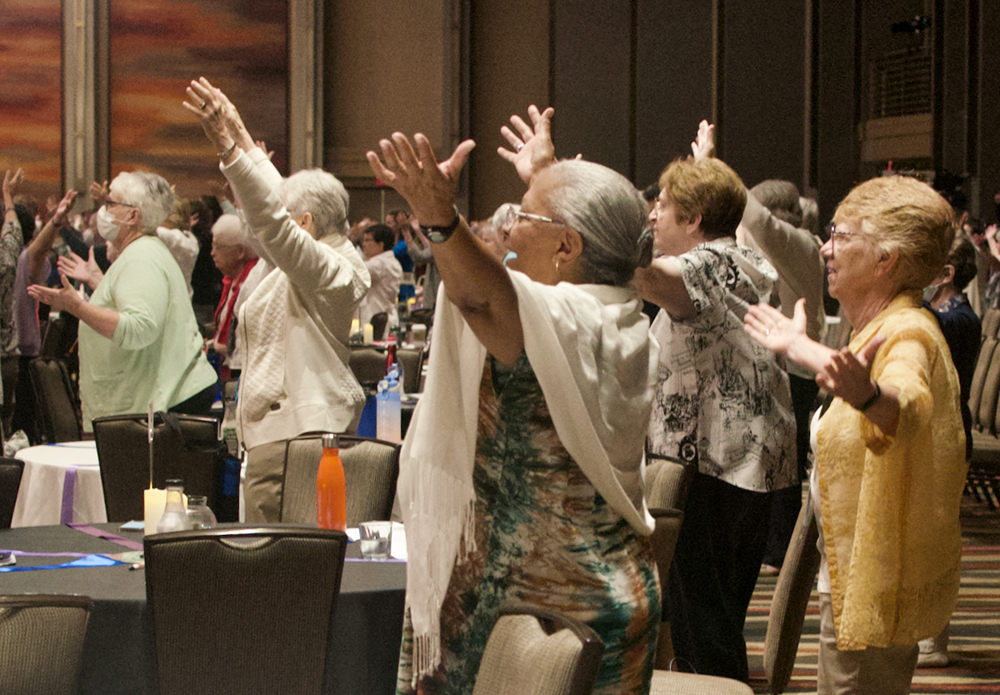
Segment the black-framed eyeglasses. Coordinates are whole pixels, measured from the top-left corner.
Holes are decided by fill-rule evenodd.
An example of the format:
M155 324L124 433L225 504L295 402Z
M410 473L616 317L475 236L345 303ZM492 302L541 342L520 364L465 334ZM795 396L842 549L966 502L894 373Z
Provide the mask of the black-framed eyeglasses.
M533 221L560 225L565 226L570 226L565 222L535 214L525 212L509 207L505 221L505 226L512 227L516 224L518 220L523 219Z
M137 206L118 201L115 201L109 198L105 199L105 206L118 205L132 208L136 208Z
M836 242L837 237L864 236L868 235L864 232L839 231L835 223L831 223L826 230L826 237L831 241L831 250L835 250Z

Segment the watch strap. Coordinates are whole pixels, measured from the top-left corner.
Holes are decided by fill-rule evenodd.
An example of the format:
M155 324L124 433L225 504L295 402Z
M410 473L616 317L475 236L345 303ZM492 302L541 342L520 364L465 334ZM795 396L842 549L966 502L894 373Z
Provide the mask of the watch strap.
M448 240L460 224L460 215L457 206L453 206L454 212L454 218L450 224L442 226L428 226L420 225L420 229L428 238L433 243L442 243Z

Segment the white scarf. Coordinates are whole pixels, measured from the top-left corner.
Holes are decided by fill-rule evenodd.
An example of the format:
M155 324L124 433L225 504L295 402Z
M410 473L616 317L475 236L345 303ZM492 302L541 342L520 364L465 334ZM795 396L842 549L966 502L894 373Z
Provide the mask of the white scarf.
M516 271L508 271L517 293L526 355L535 372L561 442L601 496L641 535L649 535L654 525L643 496L644 446L660 348L648 334L649 322L633 289L598 285L543 285ZM407 598L414 633L413 680L433 673L440 662L440 612L454 564L475 549L473 528L475 497L472 476L476 446L479 390L486 350L441 289L438 296L427 382L402 448L398 492L408 545Z

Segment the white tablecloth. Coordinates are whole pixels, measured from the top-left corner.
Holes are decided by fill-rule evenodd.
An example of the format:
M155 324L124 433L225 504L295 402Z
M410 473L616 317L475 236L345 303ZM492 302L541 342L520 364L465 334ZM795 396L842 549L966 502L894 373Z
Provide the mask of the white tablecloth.
M95 441L82 441L30 447L19 451L14 455L25 463L24 471L12 519L12 527L56 525L67 523L104 523L107 519Z

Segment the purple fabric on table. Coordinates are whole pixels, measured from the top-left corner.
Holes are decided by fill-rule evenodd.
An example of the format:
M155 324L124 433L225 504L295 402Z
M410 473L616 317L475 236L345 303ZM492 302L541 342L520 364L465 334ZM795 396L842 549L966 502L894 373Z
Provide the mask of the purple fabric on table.
M74 520L73 507L74 509L75 486L77 471L77 466L67 467L64 483L62 499L60 524L71 524Z
M65 526L100 539L105 540L130 549L140 551L144 549L142 542L131 540L110 532L101 530L89 524L79 524L69 523Z

